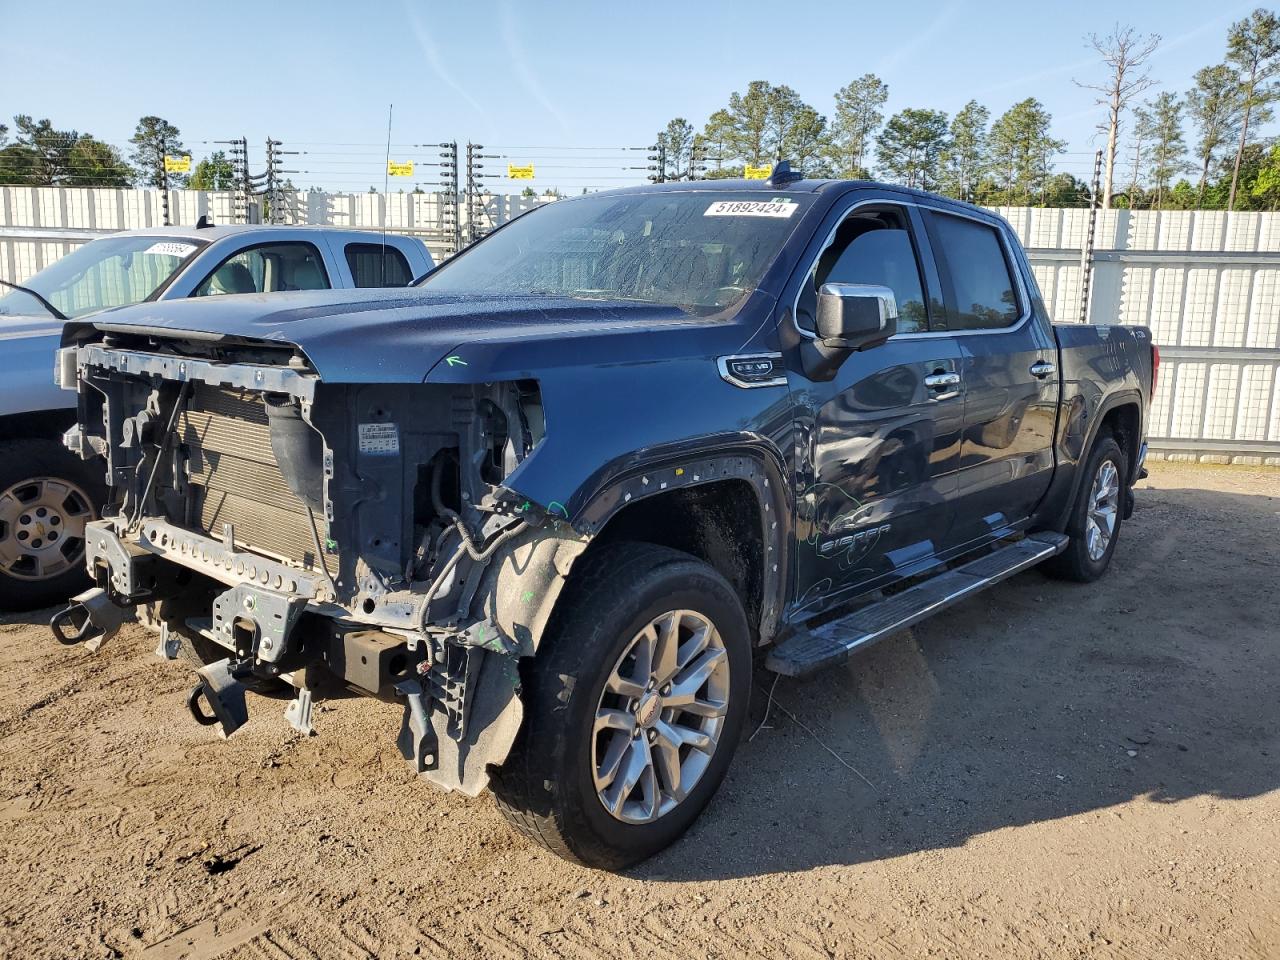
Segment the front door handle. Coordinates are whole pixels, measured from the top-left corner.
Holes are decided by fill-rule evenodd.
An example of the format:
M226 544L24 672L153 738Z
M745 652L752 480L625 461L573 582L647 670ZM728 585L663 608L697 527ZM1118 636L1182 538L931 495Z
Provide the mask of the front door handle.
M1056 365L1050 361L1040 360L1030 366L1030 374L1039 379L1044 379L1056 373Z
M932 389L938 390L959 386L961 378L959 374L955 372L945 372L927 375L924 379L925 385Z

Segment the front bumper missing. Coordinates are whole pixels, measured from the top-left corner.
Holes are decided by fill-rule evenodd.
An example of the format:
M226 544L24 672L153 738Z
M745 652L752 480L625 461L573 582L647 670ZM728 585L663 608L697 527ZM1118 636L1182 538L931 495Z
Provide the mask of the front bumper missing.
M183 643L199 640L202 657L221 647L224 657L199 669L186 703L194 719L228 737L247 721L246 692L266 680L285 681L298 690L284 717L299 733L311 734L312 694L343 686L400 703L404 710L397 744L414 771L436 786L475 797L488 784L488 771L504 762L522 721L518 650L489 617L463 628L441 627L415 632L374 623L327 599L326 584L309 572L226 547L220 542L157 520L144 520L140 528L124 535L110 520L91 523L86 538L87 559L100 587L81 599L54 629L65 643L108 636L142 604L157 615L160 638L157 654L171 660ZM187 569L206 575L209 599L193 604Z

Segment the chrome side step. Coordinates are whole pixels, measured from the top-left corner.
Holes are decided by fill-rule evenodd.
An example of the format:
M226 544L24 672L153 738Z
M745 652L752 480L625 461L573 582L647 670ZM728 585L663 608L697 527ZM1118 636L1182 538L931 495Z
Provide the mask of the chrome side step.
M775 646L766 660L766 668L785 676L805 677L825 667L845 662L857 651L922 620L1061 552L1069 542L1065 534L1046 532L1034 534L885 599L861 608L847 616L796 635Z

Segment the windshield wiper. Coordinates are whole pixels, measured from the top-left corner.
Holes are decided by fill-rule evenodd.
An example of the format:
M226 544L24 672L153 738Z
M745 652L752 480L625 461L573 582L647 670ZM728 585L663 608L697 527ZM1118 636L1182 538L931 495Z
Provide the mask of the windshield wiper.
M69 320L69 318L59 310L43 296L34 290L2 279L0 279L0 284L29 295L41 303L57 319L63 321Z

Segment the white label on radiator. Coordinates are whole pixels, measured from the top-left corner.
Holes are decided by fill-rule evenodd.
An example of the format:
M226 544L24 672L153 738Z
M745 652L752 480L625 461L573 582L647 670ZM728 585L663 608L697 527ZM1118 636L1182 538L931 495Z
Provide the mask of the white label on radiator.
M360 423L359 428L359 452L367 454L398 454L399 450L398 430L394 423Z

